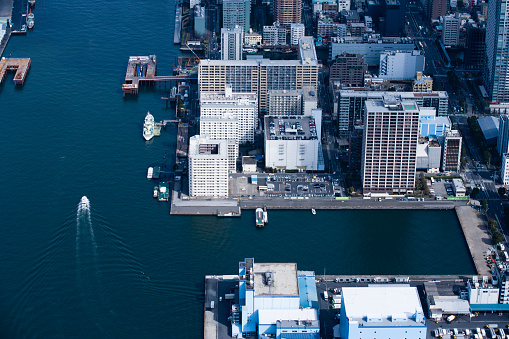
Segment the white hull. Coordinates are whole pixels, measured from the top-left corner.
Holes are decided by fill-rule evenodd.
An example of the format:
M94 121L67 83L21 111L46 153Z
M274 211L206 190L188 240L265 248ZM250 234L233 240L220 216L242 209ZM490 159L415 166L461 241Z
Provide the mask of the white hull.
M154 126L155 128L154 118L148 111L144 121L143 132L143 136L146 141L147 141L151 140L154 136Z

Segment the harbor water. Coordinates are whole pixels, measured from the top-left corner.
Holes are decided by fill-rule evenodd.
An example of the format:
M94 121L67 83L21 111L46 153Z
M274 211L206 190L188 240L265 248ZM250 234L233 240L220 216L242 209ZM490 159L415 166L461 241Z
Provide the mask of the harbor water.
M142 126L147 110L153 114L156 121L173 118L161 97L167 94L157 88L142 89L139 96L123 99L121 90L129 55L157 54L159 75L170 74L173 58L179 55L178 46L173 45L174 2L158 0L69 2L36 0L36 28L25 36L12 37L3 56L32 58L32 65L23 87L15 87L10 73L0 89L0 243L0 338L198 338L202 336L203 306L203 283L205 274L236 274L238 262L252 256L259 262L297 262L299 269L331 274L473 274L474 268L454 211L318 211L314 216L309 210L269 211L269 223L264 229L256 229L254 211L245 210L240 218L169 216L169 204L152 198L154 182L146 179L147 168L163 161L166 153L166 170L170 169L176 143L175 128L168 128L150 142L143 141ZM79 203L83 195L91 201L88 207Z

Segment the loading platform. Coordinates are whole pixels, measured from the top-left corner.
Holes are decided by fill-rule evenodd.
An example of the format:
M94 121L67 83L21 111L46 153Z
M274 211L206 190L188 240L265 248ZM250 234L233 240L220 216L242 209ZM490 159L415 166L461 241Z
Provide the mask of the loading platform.
M3 83L5 76L8 71L15 71L13 82L17 85L23 85L31 63L31 58L2 58L0 61L0 84Z
M130 56L126 72L125 83L122 85L123 95L129 94L138 95L139 85L154 85L157 83L175 82L186 79L186 76L156 76L157 60L156 55L150 55L148 56Z

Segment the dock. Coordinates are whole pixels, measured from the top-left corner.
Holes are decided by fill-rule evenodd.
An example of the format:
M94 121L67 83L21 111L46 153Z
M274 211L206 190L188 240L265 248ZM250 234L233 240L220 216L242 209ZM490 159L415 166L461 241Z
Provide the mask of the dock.
M27 33L27 27L26 23L28 11L28 4L27 0L11 0L12 7L11 28L11 35L22 35Z
M181 42L181 29L182 13L182 9L180 6L180 2L177 2L176 7L175 21L174 32L174 44L180 44Z
M126 94L137 95L139 90L139 85L154 85L157 83L177 82L181 80L184 80L188 77L183 75L173 76L156 76L157 62L156 55L150 55L148 56L130 56L129 59L124 82L122 86L124 98Z
M15 71L14 79L13 80L16 85L23 85L31 63L31 58L3 58L0 61L0 84L2 84L4 79L7 72L11 71Z
M490 248L492 242L488 233L487 227L479 212L469 206L457 206L455 209L473 261L478 275L491 275L491 271L487 265L485 257L486 253Z
M189 136L188 138L189 130L189 125L186 123L179 123L178 127L177 142L176 155L177 159L180 158L187 158L188 154L188 150Z

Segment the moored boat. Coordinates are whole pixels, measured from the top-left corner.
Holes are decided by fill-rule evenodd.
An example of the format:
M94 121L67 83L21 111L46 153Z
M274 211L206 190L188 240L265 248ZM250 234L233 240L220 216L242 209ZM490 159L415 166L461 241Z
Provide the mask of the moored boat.
M154 122L154 118L150 113L148 111L144 121L143 132L143 136L146 141L150 140L153 138L154 134L154 128L155 124Z
M311 211L313 215L316 215L316 211L313 207L311 210Z
M264 227L263 214L263 212L262 208L257 208L255 212L256 222L256 227L260 228L263 227Z
M36 0L28 0L28 3L31 8L35 7L35 4Z
M152 179L153 175L153 167L149 167L147 173L147 179Z
M157 198L158 196L158 188L160 187L156 186L155 185L153 192L153 198Z

